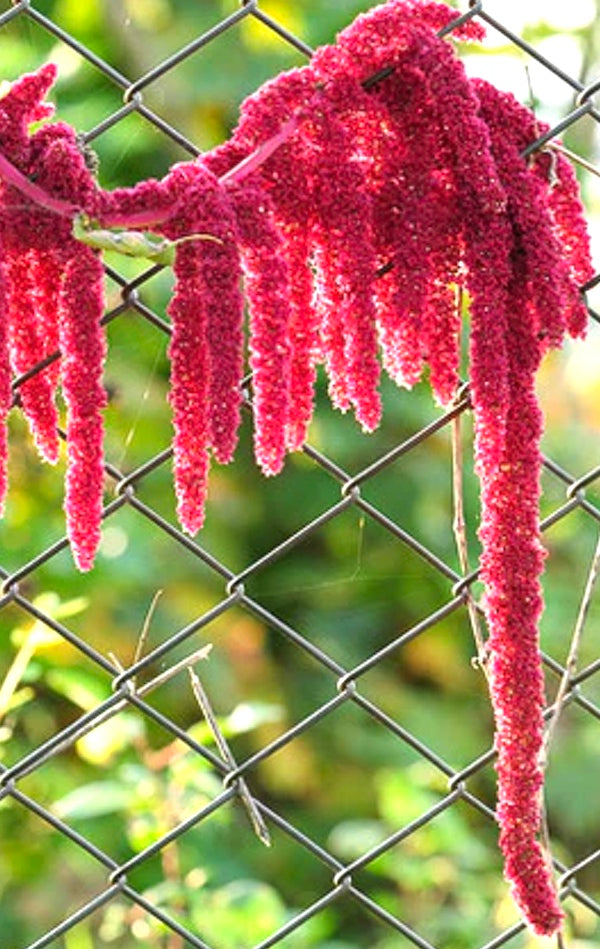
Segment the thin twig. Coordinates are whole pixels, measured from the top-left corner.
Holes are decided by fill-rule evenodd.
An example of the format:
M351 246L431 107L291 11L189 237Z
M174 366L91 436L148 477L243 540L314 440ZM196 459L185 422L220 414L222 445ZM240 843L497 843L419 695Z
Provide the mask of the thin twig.
M585 623L600 570L600 534L591 563L572 637L567 659L554 704L554 712L550 720L545 734L542 764L545 769L547 765L549 752L551 744L554 738L562 711L569 698L569 692L572 678L577 669L578 659Z
M192 689L197 702L213 735L217 747L224 761L233 769L237 769L237 764L229 747L228 743L219 726L207 695L194 668L188 668ZM253 828L260 841L267 846L271 846L271 839L268 829L244 779L240 777L235 782L240 798L244 805Z
M556 142L550 142L545 145L543 151L548 150L553 150L562 154L567 158L584 168L596 176L600 177L600 168L597 167L578 154L572 151L561 144Z
M207 658L213 648L210 643L203 646L142 685L134 688L134 693L137 697L142 698L174 677L181 671ZM114 717L129 705L128 699L124 697L106 709L91 721L87 721L84 726L54 747L51 752L46 754L38 760L38 765L52 756L61 753L102 724ZM120 675L126 671L120 661L112 652L107 655Z
M470 568L464 509L464 488L461 414L457 414L452 420L451 427L452 455L452 479L454 512L453 529L460 565L463 576L467 576L471 572ZM482 632L477 604L469 586L465 590L465 597L468 614L477 650L477 661L485 671L486 648L485 639ZM458 287L456 304L459 312L462 308L462 289Z
M141 658L148 636L151 622L157 607L159 600L163 593L163 589L158 589L154 595L146 614L140 633L133 659L132 665L135 665Z
M564 670L554 703L554 707L545 733L542 751L540 758L540 765L543 771L547 769L551 745L555 737L561 714L569 699L572 678L577 669L578 659L585 623L591 602L595 585L600 571L600 534L593 556L574 629ZM542 823L540 833L540 842L548 857L551 861L550 839L546 809L542 806ZM567 949L564 934L561 930L557 935L557 949Z

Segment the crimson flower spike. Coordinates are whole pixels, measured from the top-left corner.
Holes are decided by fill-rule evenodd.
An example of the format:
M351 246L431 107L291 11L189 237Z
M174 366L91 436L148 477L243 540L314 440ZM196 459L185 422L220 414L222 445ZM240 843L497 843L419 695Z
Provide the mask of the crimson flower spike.
M17 375L27 372L35 367L54 347L47 345L56 339L54 331L49 335L45 331L49 328L40 326L36 279L36 255L24 245L19 250L14 248L6 263L6 280L8 291L8 324L10 336L10 353L12 368ZM58 417L54 401L54 392L56 381L55 370L39 370L20 385L19 393L22 409L30 427L35 444L42 458L54 465L58 460L59 446L57 431Z
M264 86L246 100L241 111L240 122L230 142L216 150L216 160L219 165L225 152L237 149L247 156L234 167L217 171L226 187L233 183L239 184L251 175L252 186L260 184L272 201L272 216L280 238L280 252L287 265L289 289L288 304L288 335L290 348L289 411L286 435L287 449L298 450L305 441L313 410L316 363L319 357L319 324L317 311L313 303L313 276L310 264L311 246L310 237L312 214L311 202L307 198L306 162L301 124L311 113L311 102L315 98L316 78L311 66L286 72ZM213 152L209 157L210 167L214 168Z
M559 152L554 151L537 157L535 167L540 167L541 172L550 182L548 205L554 229L557 236L569 271L571 290L568 297L565 318L568 331L573 337L581 337L585 335L588 322L588 313L584 298L580 289L595 275L591 260L590 237L587 228L579 195L579 188L575 172L569 161Z
M438 126L446 147L453 160L451 171L459 200L463 225L464 259L467 269L466 284L471 296L471 380L473 402L479 411L479 443L502 440L504 416L508 399L507 360L505 344L507 315L512 305L507 294L511 276L510 257L512 246L512 231L506 212L507 199L495 166L486 125L478 116L478 103L460 62L447 42L426 31L415 29L412 56L422 70L429 94L438 105Z
M472 294L471 375L476 428L477 467L481 479L482 525L482 570L488 606L491 693L497 725L498 765L498 815L506 872L518 902L534 931L548 935L559 929L562 919L550 873L536 838L541 822L539 791L542 782L537 755L540 749L543 694L537 628L541 607L539 580L542 562L538 531L540 413L533 392L533 375L542 351L534 329L521 242L516 243L515 224L511 224L509 198L500 180L490 147L489 130L477 115L477 103L459 68L451 64L447 53L434 48L440 41L422 40L420 56L428 79L439 95L449 142L456 156L455 176L461 197L466 242L467 284Z
M256 455L267 474L280 469L286 447L300 446L311 414L315 359L325 356L332 398L339 408L353 407L363 427L372 429L379 421L377 322L388 370L403 382L415 381L427 359L433 391L442 403L451 397L457 374L457 315L452 302L453 286L463 283L470 295L470 380L476 427L476 464L481 483L483 571L488 600L491 693L497 724L500 841L515 896L533 930L547 935L560 928L562 915L539 841L543 683L536 627L542 606L539 578L543 561L538 522L541 415L535 398L534 375L544 349L561 341L564 330L582 335L587 314L577 286L591 277L589 245L574 174L562 154L541 154L523 162L521 151L538 134L536 119L511 99L468 79L450 47L433 32L454 30L457 12L441 3L391 0L361 16L338 37L337 47L318 51L311 66L275 79L245 103L234 139L197 163L179 166L162 182L148 182L107 195L95 189L68 126L46 126L29 138L28 124L49 114L41 99L56 73L48 67L15 83L0 104L0 172L4 213L15 195L26 200L26 213L0 219L0 423L9 400L5 335L10 304L2 277L17 267L12 252L26 248L42 307L36 323L23 314L8 343L16 353L22 331L33 354L39 329L52 330L52 285L40 264L42 253L57 261L62 281L59 336L68 419L67 521L77 564L88 570L99 538L102 479L101 412L102 404L101 266L98 256L69 239L70 218L77 206L106 226L144 227L185 240L176 250L171 347L176 492L181 523L192 533L202 524L209 454L228 461L238 433L242 338L236 241L241 249L251 316L251 364L254 372ZM481 26L459 17L458 38L481 38ZM357 85L378 71L381 82L370 98ZM199 230L221 236L222 245L189 241ZM317 309L311 305L312 266L316 269ZM376 283L376 267L395 266Z
M540 935L551 935L560 929L564 916L558 901L549 857L541 847L543 773L540 761L543 743L544 684L538 638L538 622L543 606L540 577L545 554L539 539L539 506L541 459L539 445L542 429L542 417L535 393L535 375L543 350L535 326L527 285L525 255L516 253L511 295L514 305L509 316L507 344L509 367L510 406L507 413L504 445L498 457L486 457L485 508L480 534L483 546L481 569L486 588L486 610L490 629L488 674L496 724L498 791L497 817L500 827L500 845L505 858L505 875L511 884L513 895L531 928Z
M372 431L380 423L381 403L378 389L380 370L377 355L376 316L373 295L376 267L372 225L372 211L366 188L365 178L353 156L352 139L338 116L338 111L347 109L356 90L355 80L339 78L325 83L310 119L303 124L303 135L310 161L308 172L315 215L311 238L314 247L317 272L317 304L321 311L321 337L333 402L343 409L353 405L356 417L365 431Z
M173 412L174 483L177 500L177 515L182 527L192 535L203 525L209 465L208 448L208 392L209 356L206 335L207 313L203 304L206 288L201 276L200 249L191 242L183 244L178 248L174 265L175 291L168 308L173 330L169 350L171 365L171 387L169 399Z
M6 173L10 174L11 170L8 165L26 166L29 155L30 144L29 127L33 122L38 122L50 117L55 110L51 104L42 101L56 79L57 69L54 64L46 64L36 72L25 75L13 83L8 91L0 100L0 140L2 144L2 155L0 159L0 176L5 177Z
M195 165L192 189L194 202L196 202L194 232L208 234L213 240L196 242L204 289L201 304L206 313L206 339L209 357L208 408L208 443L216 460L222 464L232 461L237 443L242 399L241 382L243 374L243 317L244 303L240 288L241 268L235 212L230 196L207 166L201 161ZM180 169L176 167L171 176L177 182Z
M480 103L480 113L489 130L492 150L496 164L508 201L508 211L519 247L524 256L525 276L533 309L532 316L539 335L545 342L545 346L561 346L567 327L567 316L570 300L574 291L579 295L577 287L571 277L564 252L553 224L550 203L551 184L531 168L531 163L520 155L528 143L545 130L530 111L521 105L509 94L500 92L482 80L475 80L472 84Z
M383 85L377 97L387 107L391 132L387 139L390 153L384 166L382 187L378 193L375 212L376 230L385 236L379 255L391 268L376 285L384 364L390 374L399 384L410 386L419 380L425 360L429 363L431 388L442 405L452 400L458 381L458 341L460 321L456 305L456 285L463 281L459 273L459 238L461 226L457 188L448 166L449 156L438 131L436 104L429 94L422 71L415 63L404 63Z
M91 569L99 541L102 509L103 461L103 430L102 411L106 403L106 395L102 383L105 343L102 329L104 272L100 256L87 247L77 244L71 247L61 291L59 334L61 353L62 388L67 406L67 452L68 464L65 498L68 534L76 566L83 571Z
M243 188L231 186L230 191L235 209L244 277L244 286L250 314L250 365L253 373L254 441L256 461L266 475L274 475L280 471L284 462L286 447L286 430L289 414L290 349L288 334L289 310L287 300L289 293L288 269L281 253L281 239L272 219L271 203L262 190L247 185Z
M171 404L173 408L174 442L174 476L178 516L185 530L194 535L203 524L209 465L209 447L220 462L230 462L236 447L242 397L241 380L243 369L243 302L239 286L241 274L234 213L227 195L212 172L200 163L175 165L163 183L154 183L158 195L166 191L173 195L174 214L159 230L171 239L187 238L177 245L174 265L175 291L168 308L173 330L169 351L171 362ZM126 202L133 200L130 194L124 195ZM210 240L203 240L201 235L210 235Z
M359 53L351 44L324 47L315 53L311 64L328 91L334 83L345 83L348 93L335 107L364 170L371 208L374 261L382 271L369 289L374 299L384 367L398 384L411 386L418 381L423 367L424 353L418 331L418 321L429 276L429 263L418 225L424 214L410 219L409 209L418 210L424 207L423 192L427 190L428 170L435 154L429 134L422 150L417 181L408 189L405 166L409 153L409 130L400 126L400 104L406 96L407 83L404 73L402 93L397 103L389 95L391 79L384 84L386 98L382 90L365 91L358 79ZM327 359L333 374L344 376L343 328L339 327L342 342L337 346L333 339ZM340 367L339 373L333 365L338 351Z
M338 35L336 46L318 50L312 62L316 69L349 75L369 86L371 120L380 112L378 128L365 133L361 157L371 179L375 236L381 275L374 287L384 367L399 384L411 386L420 378L424 360L429 360L431 386L442 404L452 399L458 376L458 319L455 285L458 281L458 243L447 236L457 233L456 196L448 170L448 156L438 131L438 121L426 91L426 82L416 57L410 57L416 27L445 31L457 20L456 11L440 3L402 2L391 1L361 15ZM459 39L482 39L484 32L480 24L468 19L454 30ZM380 76L380 81L372 84L372 75Z
M8 303L2 258L2 244L0 240L0 517L4 512L4 504L8 483L7 467L8 457L7 426L6 419L12 403L11 378L8 344Z

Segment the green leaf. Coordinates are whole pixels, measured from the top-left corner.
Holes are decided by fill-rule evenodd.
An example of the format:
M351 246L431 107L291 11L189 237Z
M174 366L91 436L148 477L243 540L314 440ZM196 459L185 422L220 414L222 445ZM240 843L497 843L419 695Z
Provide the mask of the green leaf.
M100 781L90 783L78 788L66 795L55 803L53 810L56 815L63 819L87 819L119 812L129 807L136 796L136 789L115 781Z
M63 696L83 710L88 711L95 707L108 696L109 692L100 679L79 669L65 667L49 669L46 675L46 681L55 692Z

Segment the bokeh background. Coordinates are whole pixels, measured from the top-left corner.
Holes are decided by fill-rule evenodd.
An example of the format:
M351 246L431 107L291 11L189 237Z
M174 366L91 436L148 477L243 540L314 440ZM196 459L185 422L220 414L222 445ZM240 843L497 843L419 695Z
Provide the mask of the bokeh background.
M249 578L250 595L349 669L447 602L449 580L351 506L286 555ZM427 810L446 791L445 777L411 748L348 703L258 765L249 781L255 793L346 863ZM165 732L132 710L123 712L19 782L19 787L123 863L219 792L219 775ZM146 861L131 875L138 891L184 920L214 949L253 947L327 890L332 874L285 834L273 830L273 847L267 850L253 836L242 810L231 806ZM212 607L223 594L223 580L125 506L106 525L96 567L80 577L67 550L33 570L20 586L27 598L107 656L129 664L148 619L148 651ZM481 947L519 919L502 879L495 827L460 803L366 868L363 889L440 949ZM241 761L333 697L332 675L250 612L235 608L194 636L192 645L214 644L200 673L236 757ZM360 683L366 694L413 735L460 770L491 747L492 725L483 675L471 663L475 651L466 612L458 610L376 666ZM0 762L7 767L110 694L110 678L74 648L15 604L0 610ZM301 452L291 456L281 477L266 481L254 466L248 417L235 463L212 472L206 527L198 541L234 572L245 568L339 499L339 484ZM270 77L305 60L268 27L251 16L144 90L144 102L202 151L228 138L244 98ZM24 949L103 887L105 869L9 797L0 803L0 930L3 949ZM33 7L133 80L238 9L235 0L38 0ZM170 443L166 338L133 309L108 324L106 458L123 472L132 471ZM538 380L548 424L543 451L576 478L600 464L600 328L591 320L589 337L548 358ZM450 429L446 427L369 481L367 497L453 568L459 570L452 525ZM548 785L549 821L558 856L569 866L598 847L600 763L597 720L572 706L565 712L553 752ZM61 76L53 94L58 116L87 133L122 106L122 90L66 44L27 16L17 16L0 28L0 78L11 80L51 59ZM55 470L39 463L18 412L11 413L11 491L0 531L0 566L9 574L63 537L63 459ZM484 8L584 85L600 73L600 13L597 1L497 3ZM385 423L370 437L330 408L322 381L309 443L350 473L358 472L439 416L425 381L409 393L384 383ZM546 611L542 624L543 648L564 662L599 525L577 506L547 532ZM573 108L574 91L492 29L484 46L462 51L468 69L536 106L541 119L555 123ZM103 187L132 184L192 156L134 112L93 139ZM128 901L114 901L51 943L64 949L158 947L176 949L186 943ZM291 949L394 949L410 944L349 902L333 904L281 943ZM328 41L371 2L263 0L260 9L313 47ZM212 740L184 674L156 691L154 705L210 747ZM467 525L473 567L477 558L478 490L472 471L470 421L462 417ZM570 947L592 949L600 934L598 916L576 901L568 901ZM143 480L143 501L175 524L169 464ZM598 124L586 117L565 133L565 145L600 166ZM171 287L169 271L161 271L139 291L145 306L163 316ZM591 230L599 234L600 180L583 169L581 183ZM592 605L581 652L582 666L597 658L600 605ZM565 484L548 470L544 476L543 517L564 503ZM469 789L493 807L495 774L490 764L470 780ZM600 861L592 861L577 881L600 899ZM143 263L114 257L108 263L127 280L146 269ZM108 309L120 306L121 285L107 277ZM510 946L531 949L545 942L521 931ZM598 676L585 682L586 697L600 702ZM587 487L587 499L598 505L599 480ZM172 663L187 652L179 648L166 658Z

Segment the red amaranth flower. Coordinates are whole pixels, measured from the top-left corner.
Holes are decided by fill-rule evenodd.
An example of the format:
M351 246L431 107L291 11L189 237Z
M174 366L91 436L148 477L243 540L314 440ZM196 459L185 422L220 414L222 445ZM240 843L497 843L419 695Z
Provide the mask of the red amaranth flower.
M62 388L67 408L67 471L65 501L68 534L76 565L83 571L91 569L99 541L102 509L103 467L103 430L102 411L106 403L106 395L102 383L105 344L101 321L103 313L103 288L104 274L101 258L89 248L72 243L62 286L59 318Z
M169 350L171 361L171 402L174 414L174 467L179 519L184 529L193 535L203 524L209 462L207 449L212 448L216 458L223 463L231 460L237 441L242 396L240 387L243 368L243 302L239 287L240 269L235 218L230 202L214 175L207 168L197 165L176 165L165 182L177 195L176 213L161 229L168 237L176 240L196 234L207 234L216 240L192 239L177 245L174 271L176 280L175 291L168 310L174 328Z
M353 404L357 419L365 430L371 431L379 424L381 405L378 389L380 370L377 355L377 336L373 289L376 273L371 207L363 173L354 157L351 137L338 117L338 110L347 110L357 87L354 81L335 80L325 85L311 119L305 122L303 129L305 147L310 160L308 171L315 214L311 239L314 245L317 274L317 304L321 312L321 342L330 379L330 390L334 403L343 409Z
M310 66L278 77L245 102L233 140L199 162L178 166L165 178L106 195L95 188L70 128L59 123L28 136L28 123L48 114L40 100L55 74L48 68L15 84L0 105L1 244L6 273L16 272L23 247L35 265L23 273L42 282L41 254L70 253L62 291L60 345L69 416L67 498L68 529L78 566L90 568L99 535L102 477L101 426L101 266L92 251L72 247L69 218L79 207L106 226L145 227L176 239L200 232L214 233L224 244L189 241L177 246L171 344L175 474L179 518L190 533L202 524L210 448L224 462L233 454L239 416L242 335L236 240L241 248L249 302L257 459L268 475L280 470L286 448L301 445L311 416L316 356L326 359L332 399L342 409L352 406L365 429L379 423L377 327L387 368L398 380L412 385L428 361L432 387L441 403L451 399L458 375L456 287L464 285L470 294L471 391L476 423L476 464L481 483L482 575L487 588L491 690L497 725L500 839L515 896L535 932L549 934L560 928L562 915L539 841L543 688L537 629L542 603L539 579L543 561L538 522L541 417L532 383L544 348L560 343L565 325L574 335L583 332L586 311L576 286L591 278L588 242L573 173L562 155L542 154L524 162L519 153L538 132L534 116L510 98L468 80L451 47L433 32L451 26L457 11L438 3L392 0L360 17L339 36L337 46L320 49ZM20 333L37 360L44 351L38 334L46 325L52 338L52 281L31 285L24 296L42 303L36 318L21 313L10 348L20 351ZM373 72L392 70L371 93L358 85ZM472 20L457 29L457 36L479 38L482 28ZM8 399L6 373L0 362L0 418ZM41 379L56 381L54 367ZM316 284L318 306L309 299Z
M554 228L549 203L551 189L539 173L533 172L528 161L521 157L522 150L535 136L538 129L535 115L514 100L510 94L500 92L483 80L474 80L473 85L481 105L481 114L490 132L492 149L500 177L508 199L508 212L513 224L516 244L523 252L528 297L533 307L532 315L540 338L544 338L547 346L561 346L566 328L566 317L573 296L579 297L578 288L571 279L563 247Z
M507 414L505 443L499 456L486 458L486 478L482 483L483 519L480 534L483 545L481 569L486 588L486 610L490 627L489 664L490 687L496 722L498 789L497 817L500 825L500 844L505 857L505 875L511 883L515 899L535 933L550 935L559 929L563 918L547 858L538 840L541 827L543 773L540 762L543 738L544 687L537 627L543 604L539 579L545 555L539 539L539 505L541 458L539 447L543 419L536 399L534 378L542 353L528 299L525 258L522 253L515 261L515 275L510 291L514 305L509 318L507 346L509 362L510 407Z
M209 435L208 402L209 356L207 342L207 311L203 301L206 290L201 271L202 265L202 249L190 242L178 247L174 269L176 282L174 294L168 307L173 329L169 350L171 365L171 389L169 399L173 412L174 440L174 477L178 518L184 529L193 535L203 525L209 463L208 452Z
M54 64L46 64L36 72L24 75L12 84L9 90L0 100L0 139L2 154L14 164L21 166L28 160L30 143L29 127L32 122L41 121L51 116L55 110L52 105L42 101L56 79L57 69Z
M43 349L45 357L56 354L59 348L58 317L61 275L60 268L60 261L54 253L38 254L34 256L32 269L33 273L35 306L37 315L37 324L43 340ZM44 370L49 383L52 389L56 389L60 376L60 359L55 359Z
M8 301L4 271L2 264L2 243L0 239L0 517L4 512L4 505L8 482L7 466L8 456L7 427L6 419L12 403L11 377L8 342L9 329L8 324Z
M284 254L288 269L289 285L289 306L290 310L288 334L291 349L289 391L289 407L286 440L288 450L299 450L306 440L308 427L312 417L314 405L314 390L316 379L316 366L319 356L319 332L318 315L313 302L314 287L311 272L308 265L310 244L306 232L300 226L287 228L282 234Z
M459 17L458 11L444 4L419 0L390 0L360 15L336 37L336 52L334 56L339 63L344 75L350 75L361 81L383 69L387 70L403 60L408 38L416 26L430 34L447 27ZM454 31L456 38L464 40L481 40L485 34L484 26L470 18ZM318 51L315 58L319 62L329 58L330 52L335 47L326 47ZM328 61L327 70L332 72L332 66Z
M502 438L502 425L508 398L506 339L507 314L511 307L507 292L511 277L510 258L512 246L512 230L506 212L506 195L498 176L491 150L487 126L478 116L478 102L466 76L462 65L447 42L420 30L415 30L413 56L423 73L431 96L438 104L438 123L448 155L452 157L452 171L462 219L463 257L467 269L466 284L471 296L471 389L479 424L479 442Z
M253 373L254 441L256 459L265 474L274 475L281 469L285 456L289 403L290 349L288 335L289 308L287 302L289 287L287 265L280 252L281 241L272 219L271 205L266 195L258 188L232 186L231 191L235 209L241 251L245 290L250 314L250 364Z
M569 333L575 337L582 337L585 333L588 322L587 306L579 290L594 276L594 269L591 262L591 251L590 240L579 195L579 188L575 173L569 161L562 154L555 152L547 158L546 167L550 182L548 203L553 223L565 261L568 266L573 288L568 303L565 319Z
M354 161L363 176L361 186L367 193L372 221L373 265L383 271L367 289L374 298L377 323L385 368L396 383L411 386L420 378L425 354L419 336L419 323L429 272L427 245L419 226L422 214L415 219L409 211L435 206L422 199L427 189L428 171L435 153L429 133L424 141L415 135L415 143L425 145L414 158L420 173L412 180L405 172L405 163L411 160L411 130L403 124L406 79L404 75L402 94L397 101L390 91L391 79L384 84L386 96L378 89L368 92L355 80L345 77L345 70L356 70L358 63L341 45L318 50L313 59L313 65L327 91L340 87L345 94L337 95L335 104L337 117L343 124ZM333 301L324 314L329 341L325 349L331 375L337 380L334 391L337 400L346 409L351 401L345 389L344 332ZM331 281L334 301L336 277L334 273ZM432 127L426 127L425 132L433 133Z
M202 163L197 163L191 169L176 165L166 180L180 195L179 201L190 204L191 212L177 211L166 228L170 236L182 237L187 232L207 235L209 239L193 241L198 252L204 288L202 304L206 312L206 337L209 363L208 402L209 444L217 461L224 463L231 461L237 444L242 399L241 382L243 371L243 313L244 303L240 287L241 268L235 212L230 197L209 168Z
M390 151L375 209L376 232L382 236L380 259L392 268L377 285L384 364L396 382L409 386L418 381L425 361L429 362L431 386L439 401L446 404L453 397L458 379L458 336L459 322L456 309L456 286L462 279L459 272L460 236L463 228L457 186L448 167L451 162L448 150L438 133L439 114L422 71L416 63L407 63L385 82L378 97L388 108L392 130L388 138Z
M16 376L34 369L49 352L48 343L57 342L55 333L48 339L38 318L39 313L35 279L35 255L23 246L20 253L14 248L5 263L6 282L8 293L8 317L9 347L12 369ZM20 403L31 430L36 447L43 458L53 464L58 460L59 446L57 428L58 419L54 399L55 377L46 369L38 370L19 386Z
M306 178L307 163L301 131L302 120L310 113L310 105L316 94L316 78L311 66L286 72L264 86L243 104L239 124L230 143L220 147L208 157L211 169L220 175L225 173L225 161L230 162L232 154L252 154L281 133L281 129L293 121L296 126L285 142L279 144L276 150L250 172L252 185L259 184L272 202L272 217L280 238L279 254L287 265L289 290L288 338L290 347L289 390L289 413L286 439L289 450L299 449L305 440L308 426L312 416L316 375L315 365L319 354L319 319L313 302L314 284L310 261L312 248L309 237L313 212L308 192L310 185ZM234 170L230 183L230 175L225 175L226 186L239 180Z
M8 294L9 346L14 373L20 374L31 370L60 344L63 372L63 389L69 410L68 428L68 466L65 503L68 531L76 564L83 570L91 568L98 543L102 493L102 422L100 411L104 404L104 394L100 383L104 353L103 337L99 329L103 297L102 268L95 255L72 241L70 216L75 207L91 205L97 192L72 128L62 123L43 126L28 138L28 122L50 115L48 107L38 101L55 77L55 68L47 68L16 83L0 104L0 136L5 162L8 156L17 164L8 166L8 181L2 185L2 212L0 220ZM55 462L58 456L57 419L53 396L59 373L56 363L37 371L19 387L21 402L39 450L48 461ZM35 185L26 175L35 176Z

